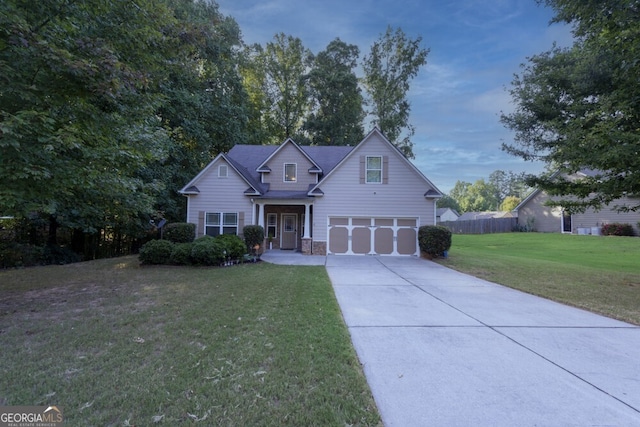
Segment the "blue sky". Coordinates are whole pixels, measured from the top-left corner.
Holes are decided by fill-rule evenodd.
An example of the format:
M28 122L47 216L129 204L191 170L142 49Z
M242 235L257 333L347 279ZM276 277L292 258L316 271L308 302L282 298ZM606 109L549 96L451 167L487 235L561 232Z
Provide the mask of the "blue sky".
M495 170L538 173L545 165L527 162L504 153L500 148L502 142L510 142L514 136L499 122L500 111L511 112L513 108L507 89L526 58L550 49L554 41L561 46L569 46L571 42L570 28L559 24L549 25L554 11L537 5L534 0L255 0L217 0L221 12L234 18L240 26L244 42L264 45L280 32L300 38L305 46L314 53L324 50L330 41L338 37L345 42L359 46L362 58L388 26L399 27L411 38L422 37L423 46L430 50L426 65L412 82L409 97L411 104L410 122L415 126L413 163L443 192L448 193L457 180L472 182L487 177Z

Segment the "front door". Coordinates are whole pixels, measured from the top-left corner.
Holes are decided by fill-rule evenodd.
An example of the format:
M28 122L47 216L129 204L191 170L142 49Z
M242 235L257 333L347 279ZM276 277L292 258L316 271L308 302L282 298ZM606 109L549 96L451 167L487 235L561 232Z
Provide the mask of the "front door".
M297 245L297 214L283 214L282 219L281 249L296 249Z
M572 233L572 218L570 213L564 210L563 209L562 216L562 229L564 233Z

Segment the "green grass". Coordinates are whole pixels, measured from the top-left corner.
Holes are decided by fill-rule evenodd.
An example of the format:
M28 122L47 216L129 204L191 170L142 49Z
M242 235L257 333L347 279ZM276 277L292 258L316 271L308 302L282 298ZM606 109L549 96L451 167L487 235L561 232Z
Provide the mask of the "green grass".
M441 260L442 264L460 271L530 293L582 308L614 318L640 325L640 238L581 236L550 233L506 233L479 235L454 235L448 259Z
M323 267L271 265L264 263L224 268L140 267L134 256L67 265L0 272L0 347L3 353L0 368L0 405L61 405L68 426L179 425L228 425L249 426L284 425L380 425L380 419Z

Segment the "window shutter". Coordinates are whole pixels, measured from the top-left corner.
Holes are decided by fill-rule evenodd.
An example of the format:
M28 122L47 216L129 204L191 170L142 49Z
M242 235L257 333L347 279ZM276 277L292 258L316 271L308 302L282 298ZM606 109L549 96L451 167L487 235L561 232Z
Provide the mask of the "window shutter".
M239 236L243 236L243 231L245 224L245 218L244 211L242 211L238 213L238 234Z
M365 164L366 160L365 156L360 156L360 179L359 177L360 184L365 184Z
M196 238L201 237L204 235L205 221L205 212L203 211L199 211L198 214L198 221L196 233Z
M387 156L383 156L382 175L382 183L384 184L388 184L389 174L389 157Z

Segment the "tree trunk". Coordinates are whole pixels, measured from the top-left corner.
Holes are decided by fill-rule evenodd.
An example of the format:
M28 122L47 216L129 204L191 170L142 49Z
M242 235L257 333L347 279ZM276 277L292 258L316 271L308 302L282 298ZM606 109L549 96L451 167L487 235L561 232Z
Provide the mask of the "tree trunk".
M58 245L57 236L57 232L58 226L57 217L54 215L50 215L49 218L49 227L48 234L47 245L54 246Z

